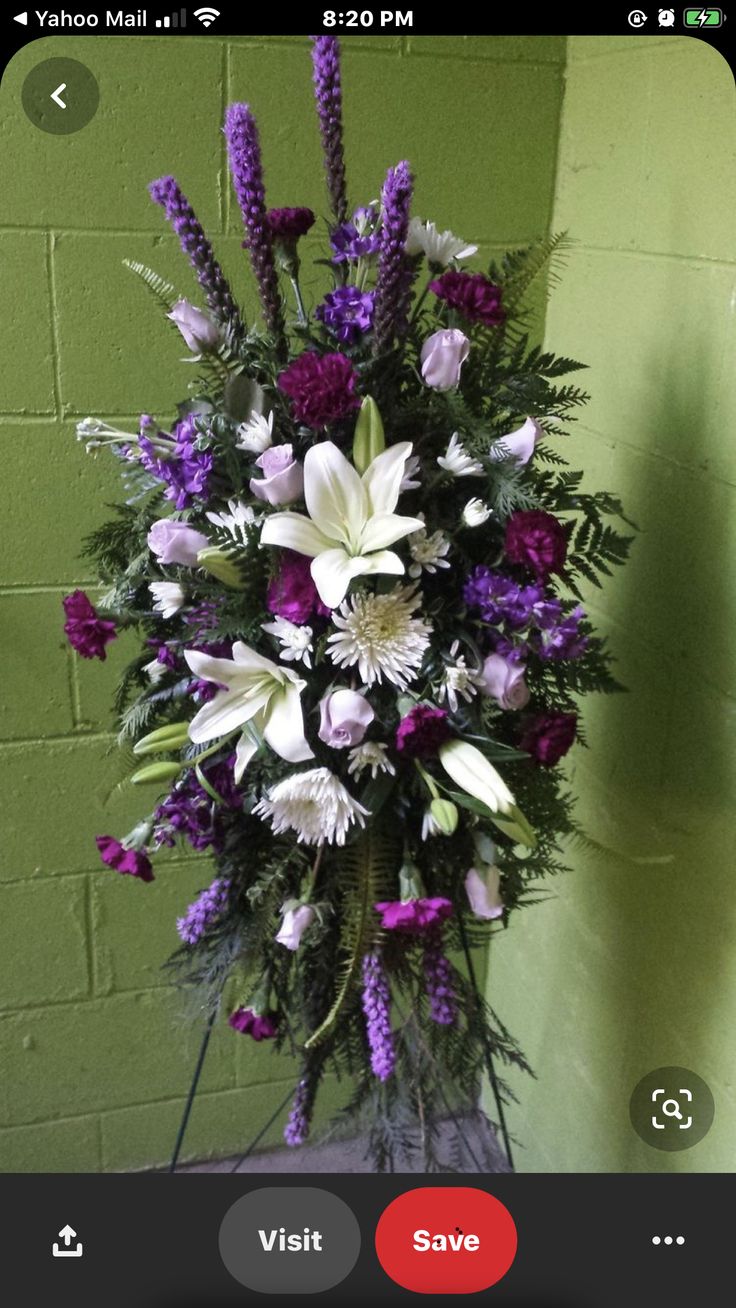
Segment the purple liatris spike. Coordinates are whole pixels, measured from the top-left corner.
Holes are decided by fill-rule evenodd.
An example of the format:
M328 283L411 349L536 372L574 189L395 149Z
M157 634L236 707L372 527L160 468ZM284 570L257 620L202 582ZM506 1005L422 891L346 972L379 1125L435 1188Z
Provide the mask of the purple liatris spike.
M342 99L340 69L340 51L338 38L330 36L317 36L313 38L312 56L314 73L313 77L323 151L327 186L333 212L338 224L345 223L347 215L347 204L344 156L342 134Z
M408 163L402 160L395 168L389 169L382 191L382 220L374 312L374 353L378 354L390 347L396 335L405 327L408 301L411 284L411 268L405 250L408 229L413 180Z
M224 128L234 189L241 211L246 234L246 243L259 290L266 326L275 338L278 347L282 352L285 342L283 310L274 258L271 230L267 218L259 137L256 121L248 105L236 102L227 109Z
M216 878L189 906L184 917L178 919L176 925L179 936L185 944L194 945L199 941L207 929L224 910L227 906L230 883L228 879Z
M289 1117L284 1132L284 1141L291 1146L298 1146L305 1142L309 1133L314 1097L314 1092L311 1079L304 1075L298 1083Z
M380 957L375 951L366 955L363 960L363 987L362 1004L366 1019L367 1038L371 1054L371 1067L375 1076L384 1082L394 1070L396 1058L390 1016L390 990Z
M163 207L167 219L180 240L182 248L194 268L210 309L220 322L240 326L239 315L228 283L216 259L212 248L190 204L173 176L164 176L152 182L148 188L153 201Z
M457 1017L457 1007L453 989L450 964L443 951L442 934L441 929L435 928L425 933L423 961L426 988L430 1007L430 1018L441 1025L453 1025Z

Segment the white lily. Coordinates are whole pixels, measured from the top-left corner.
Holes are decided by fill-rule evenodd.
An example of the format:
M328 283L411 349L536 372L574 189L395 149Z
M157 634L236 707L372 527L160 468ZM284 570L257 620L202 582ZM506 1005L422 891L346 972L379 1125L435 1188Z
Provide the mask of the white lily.
M401 558L387 547L425 525L420 519L394 514L412 445L409 441L390 446L374 459L361 477L333 442L320 442L307 452L304 463L304 495L309 517L289 511L278 512L268 517L261 532L261 543L288 548L312 558L311 574L321 599L329 608L336 608L343 600L354 577L379 573L402 575L405 570Z
M490 817L499 828L518 843L533 849L536 843L535 833L521 811L517 808L513 795L495 768L476 747L464 741L454 739L441 746L439 753L440 762L453 781L463 790L486 806Z
M296 763L312 758L313 754L305 738L300 695L306 684L295 672L261 656L241 642L234 642L232 659L215 658L201 651L189 650L184 652L185 659L195 676L226 687L200 709L189 726L189 736L193 743L201 744L227 734L242 725L245 729L236 749L235 780L239 782L248 763L258 748L258 739L261 735L272 750L288 762Z

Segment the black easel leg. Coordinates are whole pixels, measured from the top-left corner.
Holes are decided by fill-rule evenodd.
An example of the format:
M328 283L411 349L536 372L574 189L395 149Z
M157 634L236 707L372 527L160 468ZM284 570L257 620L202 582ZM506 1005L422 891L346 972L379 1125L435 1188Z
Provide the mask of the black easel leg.
M510 1168L514 1171L514 1166L510 1140L505 1117L505 1113L490 1046L487 1036L484 1029L484 1046L486 1058L486 1066L497 1110L499 1122L505 1150ZM475 995L480 996L473 962L462 917L458 915L459 926L462 945L468 968L469 977Z
M213 1009L207 1022L181 1122L179 1128L169 1170L170 1174L175 1172L190 1117L209 1043L217 1013L217 1009Z

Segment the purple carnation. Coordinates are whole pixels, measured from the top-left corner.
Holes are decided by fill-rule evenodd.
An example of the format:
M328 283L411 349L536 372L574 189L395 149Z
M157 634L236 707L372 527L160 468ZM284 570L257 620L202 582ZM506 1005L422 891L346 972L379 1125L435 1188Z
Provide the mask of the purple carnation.
M439 748L451 737L452 733L446 710L423 704L416 704L400 722L396 734L396 750L408 758L427 759L436 756Z
M314 351L306 351L293 360L278 378L278 388L292 400L293 415L296 421L316 430L347 416L360 406L360 399L355 392L357 375L349 359L339 352L321 355Z
M528 752L537 763L546 766L553 766L568 752L575 740L576 735L577 715L573 713L543 713L527 721L519 745L520 749Z
M189 415L175 424L170 438L164 432L159 432L156 446L143 433L139 440L142 464L151 475L166 485L165 498L173 501L177 510L188 508L195 498L207 497L214 460L212 453L198 448L201 435L196 428L196 415ZM162 450L161 440L170 441L170 449Z
M195 945L226 908L228 903L230 884L229 878L215 878L209 886L189 906L185 915L177 920L176 927L179 936L184 943L191 946Z
M180 240L182 248L196 271L199 283L205 294L208 306L216 318L222 322L240 326L239 316L231 291L202 227L188 201L181 191L174 177L166 176L151 183L148 191L154 201L163 207L167 218Z
M324 159L327 186L334 215L338 223L345 222L347 207L344 155L342 136L342 101L339 42L335 36L317 36L313 38L313 77Z
M505 542L505 553L510 562L525 566L535 572L538 579L544 581L552 573L560 573L564 567L567 550L567 539L563 526L553 515L541 510L515 511L507 522Z
M396 901L377 903L373 907L382 915L381 926L386 929L415 933L421 933L441 923L453 913L452 902L443 897L417 898L406 901Z
M298 240L309 231L316 221L313 211L305 207L286 207L267 210L266 219L273 239L291 247L295 245Z
M249 1034L255 1041L259 1042L264 1039L274 1038L277 1034L277 1027L274 1018L268 1014L259 1014L250 1008L240 1007L232 1013L228 1019L228 1025L233 1029L243 1034Z
M330 617L331 610L320 599L310 572L311 561L309 557L290 550L285 550L281 553L278 571L269 584L266 601L269 612L276 616L283 617L298 625L305 625L313 616Z
M501 303L502 290L481 273L471 273L454 270L448 270L429 284L429 288L450 307L456 310L471 323L481 323L487 326L499 326L505 321L506 315Z
M146 882L154 881L154 876L151 862L145 850L127 849L121 842L110 836L104 835L97 835L95 839L98 850L104 863L122 874L127 874Z
M115 622L100 618L95 608L83 590L78 589L63 598L62 602L66 618L63 630L73 649L85 658L98 658L103 662L106 658L106 644L118 637Z
M341 286L326 295L324 303L316 308L315 316L324 323L342 344L353 344L372 327L374 304L374 293L361 291L356 286Z
M390 1015L390 988L378 953L374 952L364 956L362 969L363 981L362 1006L366 1019L366 1033L371 1056L371 1069L379 1080L384 1081L393 1073L396 1057Z
M430 1006L430 1018L440 1025L453 1025L457 1019L457 1005L452 983L452 975L451 966L443 951L441 927L437 927L428 932L424 940L424 950L423 963L426 989Z

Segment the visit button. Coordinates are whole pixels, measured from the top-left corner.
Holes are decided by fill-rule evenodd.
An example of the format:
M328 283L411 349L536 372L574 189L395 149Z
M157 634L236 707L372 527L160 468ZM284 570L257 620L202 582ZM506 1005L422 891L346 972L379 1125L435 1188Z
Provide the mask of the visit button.
M269 1187L254 1191L238 1200L227 1212L220 1227L219 1244L221 1258L230 1275L247 1288L261 1293L298 1294L318 1293L337 1285L352 1271L360 1251L361 1240L358 1222L350 1208L340 1198L322 1189L311 1187Z

